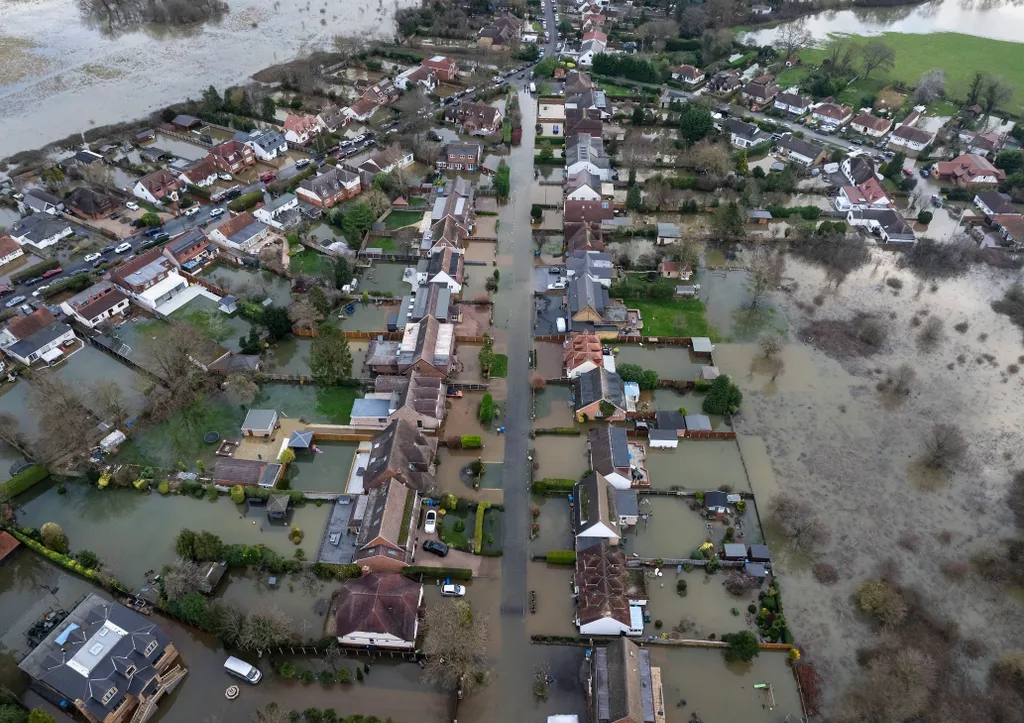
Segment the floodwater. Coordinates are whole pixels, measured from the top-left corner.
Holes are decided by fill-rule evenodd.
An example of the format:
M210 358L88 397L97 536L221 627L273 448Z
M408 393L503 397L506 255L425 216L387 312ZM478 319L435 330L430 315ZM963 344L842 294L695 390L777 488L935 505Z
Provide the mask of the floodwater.
M1011 2L966 3L955 0L938 0L914 6L833 11L827 11L801 19L816 40L824 40L831 32L870 36L888 32L919 34L949 32L1020 43L1021 37L1016 30L1024 21L1024 7ZM745 41L760 45L771 44L778 32L778 27L746 34Z
M749 275L746 270L705 270L701 273L699 298L705 303L707 319L722 339L736 341L752 341L766 333L774 333L785 336L787 330L785 317L777 304L770 299L761 301L756 308L751 306L751 298L746 286Z
M34 414L26 413L29 409L29 394L31 389L30 382L24 379L20 379L13 383L5 382L0 388L0 412L12 415L17 419L22 433L30 437L37 436L39 427Z
M268 271L251 271L237 267L230 267L218 264L204 270L203 277L207 280L238 296L246 298L271 298L276 305L287 306L291 303L291 287L289 281Z
M276 409L283 417L300 418L314 424L341 424L348 416L352 407L336 411L333 405L339 388L322 388L311 385L299 385L288 383L264 383L251 407Z
M617 365L626 364L635 364L649 370L655 371L661 379L667 379L683 381L692 381L698 379L702 368L707 362L698 357L687 347L657 347L634 345L620 345L615 356Z
M322 454L310 450L297 453L295 462L289 466L289 472L292 476L291 488L306 491L344 492L358 444L353 442L317 442L317 448Z
M306 375L310 373L309 361L311 349L312 339L289 336L273 345L266 353L264 357L267 363L268 371L277 374L285 374ZM354 362L354 372L356 367Z
M111 381L115 382L121 390L125 409L132 415L137 415L144 407L144 390L153 384L151 380L118 362L103 352L90 346L83 346L57 367L57 373L85 397L87 404L91 402L90 395L90 388L97 383Z
M400 297L410 292L412 287L403 280L403 274L410 264L394 263L374 263L370 268L363 271L359 279L359 292L368 291L372 294L384 292Z
M692 440L680 439L677 449L648 449L644 464L650 475L652 488L667 490L675 487L694 490L714 490L726 486L736 491L749 491L749 486L739 448L735 440Z
M338 315L341 328L347 331L375 331L386 332L388 317L398 314L401 308L399 304L384 304L370 303L364 304L357 300L353 302L355 309L351 314L339 310Z
M316 11L308 5L285 9L275 0L241 0L229 3L231 11L219 22L192 27L170 29L155 26L116 35L106 34L82 21L72 0L0 0L0 15L3 19L2 34L12 49L0 55L0 122L5 130L0 139L0 157L41 145L94 126L133 120L169 104L197 97L211 84L221 89L246 82L249 75L273 64L285 62L301 54L330 45L330 39L339 34L356 37L387 37L392 33L394 9L412 4L406 0L386 3L369 0L325 0ZM189 67L188 73L166 72L169 67Z
M689 558L692 551L709 539L710 525L701 517L700 512L689 509L689 499L685 498L645 495L641 496L640 513L648 516L638 522L632 533L628 535L624 548L629 555L634 552L644 558Z
M185 141L165 134L157 133L153 141L150 145L172 154L180 158L193 161L201 159L209 152L208 148L197 143L193 144ZM195 136L198 141L199 136Z
M684 638L699 639L745 629L756 630L756 625L747 611L747 605L757 600L757 592L753 591L744 597L736 597L722 587L727 573L722 571L710 576L700 569L677 573L675 566L666 566L661 577L654 577L652 568L646 568L646 581L649 604L645 610L651 615L651 622L644 625L644 635L655 637L671 636L672 630L685 619L693 622L694 626L680 635ZM687 594L681 597L677 591L677 582L681 579L687 582ZM660 629L656 624L659 619L662 623Z

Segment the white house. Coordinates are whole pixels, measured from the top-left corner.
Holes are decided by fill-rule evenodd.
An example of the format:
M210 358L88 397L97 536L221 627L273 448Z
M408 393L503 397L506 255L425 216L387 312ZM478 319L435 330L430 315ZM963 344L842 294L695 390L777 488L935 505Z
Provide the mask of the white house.
M253 211L253 217L258 221L268 226L278 230L283 230L286 226L284 219L287 213L298 208L298 197L294 194L286 193L273 200L269 203Z
M812 109L812 119L820 123L825 126L832 127L841 126L850 120L853 115L853 109L848 106L831 103L822 103Z
M835 201L836 210L844 212L856 209L860 210L888 208L892 205L880 183L873 177L860 184L841 187Z
M630 489L633 485L629 445L625 428L608 425L592 429L589 433L591 468L598 472L614 489Z
M334 618L327 623L329 633L333 633L340 644L378 649L409 650L415 648L419 618L418 613L423 597L423 586L396 572L373 572L345 581L337 595L334 606Z
M209 233L210 239L219 244L235 250L247 251L268 236L270 230L266 224L256 219L252 212L244 212L219 225Z
M868 113L861 113L852 119L850 123L850 128L860 134L875 138L880 138L886 134L892 127L892 121L889 119L877 117Z
M618 636L625 635L634 636L643 635L643 606L648 603L643 593L629 594L633 586L629 579L625 554L615 546L602 541L592 541L590 545L577 550L576 567L573 582L577 603L575 620L581 635Z
M58 211L64 210L64 205L57 197L42 189L30 189L25 192L22 204L32 212L37 213L45 213L51 215L57 215Z
M723 132L729 134L731 144L735 147L747 149L770 140L771 136L763 131L755 125L747 123L738 119L730 118L722 121Z
M783 92L776 96L774 103L774 108L796 116L800 116L808 112L812 106L812 101L795 93Z
M16 240L9 236L5 235L0 237L0 266L5 265L24 255L22 247Z
M235 136L235 140L239 140L249 146L253 151L258 160L271 161L286 153L288 148L286 139L281 133L271 130L255 130L250 133L240 133Z
M40 360L50 363L60 358L63 354L59 347L76 339L73 329L68 325L58 321L50 311L45 307L28 315L15 317L0 334L0 346L8 356L20 363L28 365Z
M289 114L285 120L283 125L285 139L289 142L303 145L309 142L312 138L320 133L322 129L315 116L299 114Z
M56 219L44 214L33 214L17 222L10 230L10 235L18 244L31 246L37 249L43 249L55 245L62 239L72 235L74 231L71 225L62 219Z
M179 174L178 178L183 184L192 185L203 188L211 186L215 183L218 177L218 169L212 157L208 155L197 161Z
M597 38L593 38L584 42L581 46L581 50L577 57L577 64L581 66L588 67L592 66L594 55L606 52L606 43Z
M909 155L919 153L933 141L934 133L905 124L901 124L891 134L888 141L889 148L900 150Z
M601 180L599 176L585 171L573 175L567 180L566 187L566 200L593 201L597 201L602 198L601 191Z
M420 286L427 284L440 284L446 287L453 294L461 293L464 276L464 262L463 251L450 245L445 245L426 259L420 261L417 268L417 279Z
M112 317L122 314L128 309L129 299L124 293L109 282L104 281L95 284L65 301L60 305L65 314L74 317L87 327L92 328Z
M598 473L592 472L574 486L573 529L577 541L588 541L597 540L605 541L612 545L618 545L621 535L618 518L614 513L614 488Z
M183 189L184 185L173 172L166 170L159 170L140 179L133 188L133 193L136 197L153 204L161 203L167 197L172 201L178 201L178 192Z
M912 228L898 212L892 209L873 209L861 210L856 209L848 211L847 222L854 227L862 228L878 236L884 243L915 243L916 237Z
M684 64L672 70L672 78L680 81L688 85L697 85L705 79L705 73L701 70L691 65Z
M578 134L568 140L565 150L566 174L570 176L583 172L596 176L603 181L608 179L610 175L610 163L604 151L603 141L600 137L592 136L588 134Z

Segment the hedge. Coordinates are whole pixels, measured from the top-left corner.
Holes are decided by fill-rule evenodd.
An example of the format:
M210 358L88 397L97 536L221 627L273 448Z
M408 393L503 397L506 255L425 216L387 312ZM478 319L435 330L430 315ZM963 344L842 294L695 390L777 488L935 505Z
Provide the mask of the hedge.
M94 283L94 279L91 274L85 273L80 273L58 281L44 289L39 294L45 299L49 299L63 292L68 291L75 293L82 291L89 287Z
M463 435L460 439L462 449L478 449L482 447L482 437L475 435Z
M817 220L821 214L821 209L816 206L793 206L787 207L774 204L769 204L766 208L772 215L774 219L784 219L794 215L798 215L805 220Z
M533 483L531 488L533 492L544 496L555 497L563 497L572 494L576 483L576 480L555 478L545 478Z
M560 166L564 164L566 158L560 157L543 158L538 154L534 156L534 161L535 165L556 165Z
M490 506L490 502L480 502L476 508L474 532L474 553L479 555L482 549L483 535L483 528L485 513Z
M0 485L0 502L5 502L26 491L39 482L47 478L49 473L45 465L37 464L23 470L4 483Z
M16 274L11 275L10 280L11 284L17 284L23 281L40 276L45 272L60 267L60 262L57 258L31 266Z
M112 587L121 588L120 584L114 579L103 574L96 570L87 568L69 556L50 549L37 540L33 539L16 528L7 528L8 532L23 544L38 553L67 569L85 578L93 580L106 587Z
M576 552L573 550L549 550L546 555L546 562L554 564L575 564L576 560Z
M408 566L401 571L407 576L414 577L420 575L439 579L450 578L460 580L472 580L473 573L471 569L463 568L452 568L419 566Z
M232 201L227 205L230 211L238 213L243 212L255 206L263 200L265 194L261 191L255 191L241 196Z
M562 136L542 136L536 138L535 143L547 143L553 146L565 146L566 139Z
M539 428L534 431L535 436L553 435L578 436L581 434L581 429L576 427L554 427L552 428Z
M211 190L192 184L188 184L187 186L189 194L209 201L211 197Z

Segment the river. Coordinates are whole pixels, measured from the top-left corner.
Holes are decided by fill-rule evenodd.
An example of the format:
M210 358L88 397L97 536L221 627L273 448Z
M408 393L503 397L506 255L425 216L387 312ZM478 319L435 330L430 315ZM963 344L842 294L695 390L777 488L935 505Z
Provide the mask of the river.
M315 49L327 48L333 36L386 37L392 34L395 8L413 4L412 0L318 0L318 5L285 0L232 0L229 13L218 22L172 30L154 26L118 35L107 35L83 21L73 0L0 0L0 157L40 146L94 126L131 120L190 96L195 98L211 83L220 89L245 82L252 73Z
M830 33L842 33L869 36L889 32L916 34L951 32L1004 41L1021 42L1020 28L1024 22L1024 5L1001 2L974 2L970 0L937 0L920 5L821 12L802 19L815 40L825 39ZM758 45L772 44L779 30L777 26L748 33L745 39Z

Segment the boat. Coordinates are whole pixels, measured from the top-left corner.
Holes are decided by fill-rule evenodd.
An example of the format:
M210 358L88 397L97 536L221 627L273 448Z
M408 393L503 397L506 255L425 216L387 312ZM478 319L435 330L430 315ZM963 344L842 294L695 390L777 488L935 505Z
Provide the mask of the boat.
M121 600L123 605L139 613L147 616L152 615L153 609L145 600L137 597L126 597Z

